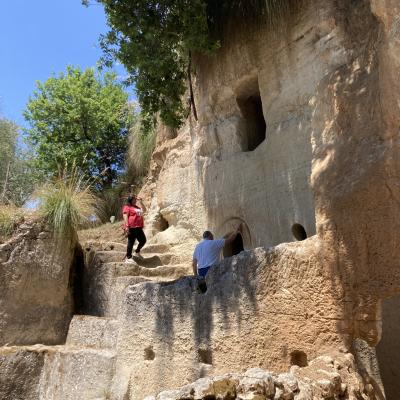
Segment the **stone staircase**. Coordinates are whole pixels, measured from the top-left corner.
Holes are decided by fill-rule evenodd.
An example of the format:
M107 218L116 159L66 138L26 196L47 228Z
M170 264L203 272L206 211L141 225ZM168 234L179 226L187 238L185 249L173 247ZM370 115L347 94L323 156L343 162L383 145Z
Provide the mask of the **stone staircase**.
M124 263L126 246L120 243L108 242L106 243L88 243L84 246L85 264L82 282L83 282L82 293L84 300L82 314L103 317L114 317L119 314L125 292L128 286L147 281L172 281L191 272L188 263L182 264L179 256L168 252L168 246L159 244L149 245L142 250L143 258L133 256L134 263Z
M33 386L26 389L20 399L45 400L107 400L111 398L110 391L117 361L117 354L116 350L120 325L119 319L128 287L146 281L171 281L190 273L190 260L186 260L186 264L182 263L183 257L169 251L169 246L161 244L150 244L143 249L143 258L134 257L134 263L124 263L126 244L111 242L88 242L82 245L84 264L80 266L79 276L82 305L79 315L74 315L70 323L65 345L57 346L45 346L41 345L8 347L8 352L14 352L14 359L24 363L31 362L26 368L36 371L37 379L24 384ZM6 366L15 369L18 364Z

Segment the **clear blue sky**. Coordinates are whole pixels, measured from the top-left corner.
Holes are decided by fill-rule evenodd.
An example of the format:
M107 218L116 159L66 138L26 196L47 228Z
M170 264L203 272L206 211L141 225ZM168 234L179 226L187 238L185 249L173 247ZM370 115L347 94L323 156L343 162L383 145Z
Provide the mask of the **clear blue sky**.
M53 74L64 71L68 63L83 68L94 66L102 54L97 42L99 35L108 31L103 8L93 0L94 5L87 8L81 5L81 0L0 0L0 116L8 118L23 126L25 124L22 114L29 97L33 91L37 80L44 81ZM125 75L124 69L120 65L116 71L121 76Z

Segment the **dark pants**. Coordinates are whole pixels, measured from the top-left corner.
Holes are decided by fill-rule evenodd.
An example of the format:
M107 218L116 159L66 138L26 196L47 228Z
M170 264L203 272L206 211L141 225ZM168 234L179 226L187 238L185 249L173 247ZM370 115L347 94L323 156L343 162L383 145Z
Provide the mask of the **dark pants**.
M135 251L135 253L139 253L142 247L145 245L146 241L146 237L144 233L142 228L129 228L128 239L127 250L126 257L128 258L132 258L132 252L135 241L137 239L139 244L138 245Z
M198 269L198 275L202 277L205 277L206 276L208 272L211 267L212 266L207 267Z

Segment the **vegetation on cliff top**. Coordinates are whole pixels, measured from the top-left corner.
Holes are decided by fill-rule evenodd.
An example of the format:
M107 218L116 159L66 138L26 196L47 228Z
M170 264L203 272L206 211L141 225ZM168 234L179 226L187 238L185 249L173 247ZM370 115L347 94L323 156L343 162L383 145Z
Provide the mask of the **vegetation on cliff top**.
M57 235L69 235L74 233L80 228L89 224L91 219L96 216L99 206L100 200L93 194L90 183L74 166L69 170L66 168L60 172L59 176L54 178L36 191L35 196L39 203L39 213L49 224Z
M101 37L100 42L105 54L103 62L108 66L115 58L123 63L130 74L129 82L134 82L143 114L152 116L159 112L161 120L167 125L175 128L179 127L187 115L189 106L193 108L195 114L195 106L191 82L191 53L212 54L218 48L224 31L232 21L247 21L257 19L271 22L274 16L286 9L291 0L138 0L96 0L104 5L111 31ZM187 106L182 100L187 90L187 82L189 85ZM83 4L90 5L89 0L82 0Z
M29 100L24 116L31 126L26 133L36 152L35 167L49 176L53 176L62 167L66 164L71 165L75 163L86 176L95 180L95 184L99 190L105 187L111 187L124 167L125 155L128 134L132 112L128 105L128 96L121 84L117 82L115 74L107 73L102 76L96 75L92 69L81 70L70 66L65 73L48 79L43 83L37 81L37 89Z

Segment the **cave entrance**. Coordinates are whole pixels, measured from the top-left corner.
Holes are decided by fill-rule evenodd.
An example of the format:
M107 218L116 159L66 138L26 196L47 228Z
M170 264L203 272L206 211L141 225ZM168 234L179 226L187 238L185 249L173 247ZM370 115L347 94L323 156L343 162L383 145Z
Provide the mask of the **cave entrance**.
M259 90L250 95L243 97L238 97L237 102L245 123L245 129L244 129L247 141L247 146L245 140L243 150L246 151L253 151L266 139L266 122L264 118L262 102Z
M238 254L242 251L244 250L243 239L242 234L238 233L234 241L230 244L225 246L223 250L223 254L224 258L230 257Z

